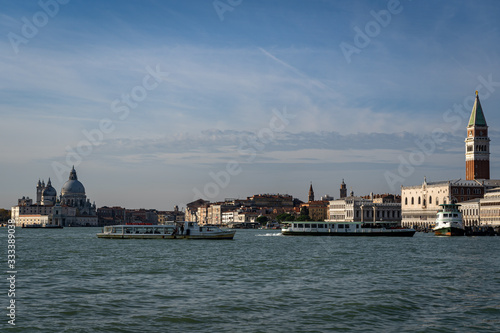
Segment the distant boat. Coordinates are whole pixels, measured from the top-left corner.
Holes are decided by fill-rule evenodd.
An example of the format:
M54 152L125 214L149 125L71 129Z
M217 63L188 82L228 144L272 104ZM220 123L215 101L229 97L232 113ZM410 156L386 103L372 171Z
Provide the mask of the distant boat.
M233 239L236 231L222 229L216 226L200 226L195 222L174 222L167 225L128 224L127 225L105 226L102 232L97 234L98 238L138 239Z
M386 236L411 237L415 234L416 230L411 228L406 228L399 226L398 222L331 222L297 221L287 223L281 230L283 235L310 236Z
M462 216L461 212L457 208L461 205L455 204L441 204L442 209L437 212L436 224L433 230L436 236L465 236L465 229L463 225Z

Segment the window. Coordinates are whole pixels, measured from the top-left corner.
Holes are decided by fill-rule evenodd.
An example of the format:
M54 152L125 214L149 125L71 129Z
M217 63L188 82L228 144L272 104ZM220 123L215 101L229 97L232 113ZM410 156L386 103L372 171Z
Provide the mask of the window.
M421 203L421 198L419 196L418 201L419 206Z
M298 228L303 228L303 224L298 224Z
M440 199L436 198L436 205L439 205L439 200Z
M408 198L405 198L405 205L408 205Z
M311 224L310 227L313 228L317 228L317 224Z
M344 226L343 224L342 224L338 224L338 228L342 228L343 230Z
M467 195L470 195L470 191L471 192L469 187L467 190Z
M414 198L412 196L411 203L413 206L414 204Z
M429 204L432 204L432 196L429 196Z

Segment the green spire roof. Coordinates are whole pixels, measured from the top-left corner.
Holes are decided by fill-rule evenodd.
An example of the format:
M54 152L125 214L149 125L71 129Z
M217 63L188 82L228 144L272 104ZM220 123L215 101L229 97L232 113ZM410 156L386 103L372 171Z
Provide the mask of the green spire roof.
M479 100L478 93L476 90L476 97L474 105L472 109L472 111L468 125L469 126L487 126L483 111Z

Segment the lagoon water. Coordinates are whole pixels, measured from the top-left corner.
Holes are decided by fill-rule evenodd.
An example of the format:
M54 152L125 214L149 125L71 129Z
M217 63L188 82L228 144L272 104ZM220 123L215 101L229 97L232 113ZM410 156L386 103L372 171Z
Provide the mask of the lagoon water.
M238 230L233 241L187 240L117 240L96 238L97 228L67 228L60 230L16 229L16 327L10 327L4 314L0 329L4 332L324 332L328 331L363 332L500 332L500 237L469 237L441 238L428 234L417 233L413 238L386 238L302 237L282 236L275 230ZM8 285L3 278L1 303L6 314ZM1 228L2 252L7 258L6 228ZM6 259L3 272L7 277Z

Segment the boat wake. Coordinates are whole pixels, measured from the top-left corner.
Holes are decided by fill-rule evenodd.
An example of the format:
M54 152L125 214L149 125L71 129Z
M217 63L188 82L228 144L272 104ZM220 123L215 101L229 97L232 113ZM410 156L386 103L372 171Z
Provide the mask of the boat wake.
M255 236L260 237L265 237L278 236L282 236L282 234L280 233L267 233L265 234L260 234Z

